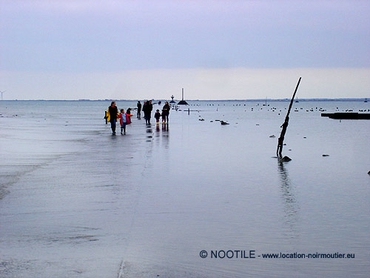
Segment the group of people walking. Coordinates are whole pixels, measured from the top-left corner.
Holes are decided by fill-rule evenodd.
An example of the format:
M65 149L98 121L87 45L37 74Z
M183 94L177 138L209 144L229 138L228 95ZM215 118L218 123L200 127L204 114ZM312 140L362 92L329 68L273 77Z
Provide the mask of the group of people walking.
M122 109L118 110L115 100L114 102L113 100L105 113L105 117L106 123L110 122L111 125L112 135L116 135L116 123L118 119L120 121L121 133L122 135L126 134L126 125L131 123L131 110L129 107L126 112ZM137 107L137 118L141 120L141 110L144 114L144 117L147 125L150 125L151 114L153 109L153 105L151 100L145 101L143 105L138 100ZM170 106L168 102L166 102L162 109L162 113L157 109L154 116L158 125L162 117L162 123L164 124L168 123L169 114L170 110Z
M168 102L165 102L165 104L162 109L162 113L159 112L159 109L157 109L155 115L156 121L158 124L160 119L162 116L162 123L168 123L169 114L170 110L170 106Z
M143 107L139 100L137 106L137 113L139 120L141 117L141 110L143 111L145 120L146 120L146 124L150 124L152 109L153 111L153 105L151 100L147 101L145 101L143 105ZM162 113L160 113L159 109L157 109L154 115L155 119L156 119L156 123L159 123L161 116L162 118L162 123L167 123L168 121L169 114L170 110L170 106L168 102L165 102L165 104L162 109Z
M131 115L131 110L129 107L126 112L125 110L121 108L119 112L115 102L113 101L112 101L105 114L106 123L110 122L111 125L112 135L116 135L116 124L117 120L119 120L121 129L121 133L122 135L126 134L126 125L131 123L131 119L132 113Z

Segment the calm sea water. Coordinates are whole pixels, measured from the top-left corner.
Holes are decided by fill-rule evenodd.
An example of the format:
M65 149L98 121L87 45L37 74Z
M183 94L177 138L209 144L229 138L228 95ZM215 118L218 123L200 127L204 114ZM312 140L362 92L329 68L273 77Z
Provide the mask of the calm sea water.
M370 248L370 177L367 173L370 169L370 120L333 120L321 117L320 112L353 111L370 111L370 104L362 101L302 101L293 104L283 154L291 158L291 162L281 163L275 158L277 140L289 103L285 101L189 101L189 106L170 111L170 125L145 125L145 121L134 116L125 136L113 136L103 118L105 110L110 103L102 101L0 101L0 277L308 277L368 277ZM118 108L136 107L136 102L117 101ZM221 125L220 120L227 121L229 125Z

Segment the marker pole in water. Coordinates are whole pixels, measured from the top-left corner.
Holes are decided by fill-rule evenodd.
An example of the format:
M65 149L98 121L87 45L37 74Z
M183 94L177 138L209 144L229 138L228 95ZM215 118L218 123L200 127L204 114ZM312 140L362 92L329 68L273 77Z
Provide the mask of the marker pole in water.
M294 99L300 83L301 79L301 77L300 77L296 86L294 93L290 102L290 103L284 123L281 125L282 129L280 137L278 139L278 144L276 154L279 158L282 158L282 155L283 143L285 135L289 122L289 116L292 106Z

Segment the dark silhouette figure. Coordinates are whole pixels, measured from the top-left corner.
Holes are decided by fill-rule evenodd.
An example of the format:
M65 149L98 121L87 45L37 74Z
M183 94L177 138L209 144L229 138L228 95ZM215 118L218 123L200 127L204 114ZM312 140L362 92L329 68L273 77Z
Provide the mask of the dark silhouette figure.
M141 119L141 113L142 105L139 100L137 103L137 118L140 119Z
M170 106L168 102L165 102L165 104L162 109L162 121L163 123L167 123L168 121L170 109Z
M116 123L117 119L118 109L115 102L113 100L111 103L111 106L109 106L108 111L110 116L110 120L112 132L112 135L115 135L116 133Z
M153 107L152 102L150 101L146 101L144 104L143 109L144 115L146 122L147 125L150 125L151 114Z

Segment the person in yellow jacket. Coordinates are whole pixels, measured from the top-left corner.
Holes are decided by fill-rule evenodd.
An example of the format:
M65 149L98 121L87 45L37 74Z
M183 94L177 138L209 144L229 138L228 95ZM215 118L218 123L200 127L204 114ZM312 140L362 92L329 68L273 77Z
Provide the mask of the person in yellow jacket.
M107 124L109 120L109 113L107 109L105 112L104 120L105 118L105 123Z

